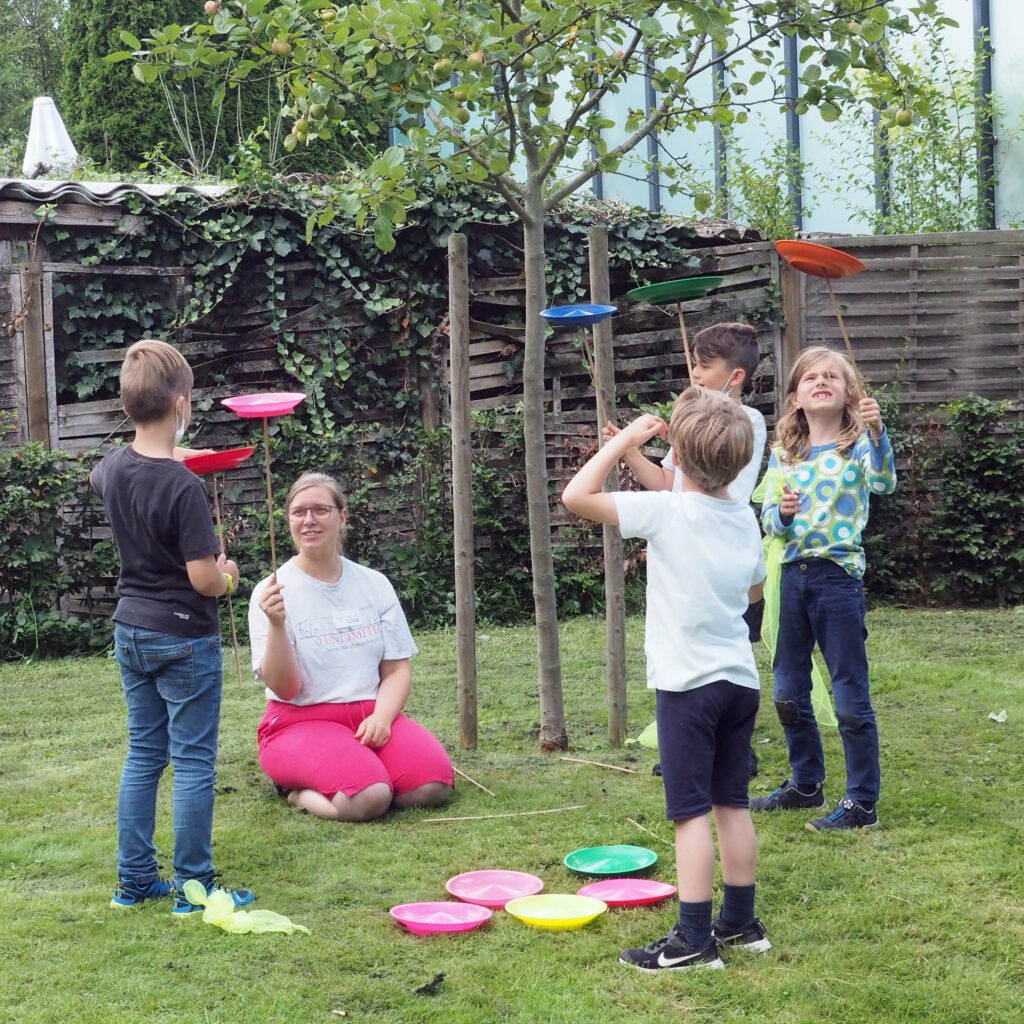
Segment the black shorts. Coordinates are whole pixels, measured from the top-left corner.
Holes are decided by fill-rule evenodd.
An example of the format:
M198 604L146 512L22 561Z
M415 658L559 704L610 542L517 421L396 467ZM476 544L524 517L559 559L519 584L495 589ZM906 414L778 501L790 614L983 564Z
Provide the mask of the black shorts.
M666 796L666 818L675 822L707 814L713 805L728 807L747 807L750 744L760 697L759 690L721 680L694 689L680 692L656 690L656 699L659 751Z
M761 633L764 611L764 599L762 598L757 602L749 605L743 615L743 618L748 628L748 635L751 643L757 642L761 640Z

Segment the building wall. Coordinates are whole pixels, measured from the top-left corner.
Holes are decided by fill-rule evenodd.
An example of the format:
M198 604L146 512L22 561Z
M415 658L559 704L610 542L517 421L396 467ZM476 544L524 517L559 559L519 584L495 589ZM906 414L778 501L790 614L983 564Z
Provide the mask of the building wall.
M826 125L815 109L800 117L801 154L807 165L803 199L809 208L803 224L804 230L815 232L864 233L872 230L869 219L857 211L871 210L875 201L870 138L849 138L848 119ZM1012 137L1024 121L1024 38L1018 30L1021 0L990 0L993 90L1003 112L996 124L996 165L999 178L996 195L997 228L1018 227L1024 220L1024 138ZM767 103L752 114L747 124L733 127L732 139L747 161L756 165L786 133L783 111ZM672 157L689 163L698 177L713 183L715 174L712 129L708 126L694 133L678 131L662 136L663 149ZM633 155L622 167L622 173L603 175L596 189L603 189L604 196L650 206L650 185L644 150ZM966 65L972 62L975 44L973 0L940 0L945 14L959 23L957 27L944 29L944 40L952 59ZM628 109L643 105L643 86L640 80L608 99L601 109L610 118L623 123ZM688 216L695 213L692 198L685 194L671 195L664 186L659 193L662 208ZM751 100L768 97L766 82L750 91ZM710 93L710 78L700 83L697 94ZM607 132L608 143L618 142L622 132Z

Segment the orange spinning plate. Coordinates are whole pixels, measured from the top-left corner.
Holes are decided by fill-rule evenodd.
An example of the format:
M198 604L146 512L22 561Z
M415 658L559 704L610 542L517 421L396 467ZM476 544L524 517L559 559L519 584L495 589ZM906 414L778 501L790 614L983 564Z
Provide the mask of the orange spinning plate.
M833 248L801 240L780 240L775 243L776 250L794 269L820 278L836 279L853 275L865 270L865 264L854 256Z

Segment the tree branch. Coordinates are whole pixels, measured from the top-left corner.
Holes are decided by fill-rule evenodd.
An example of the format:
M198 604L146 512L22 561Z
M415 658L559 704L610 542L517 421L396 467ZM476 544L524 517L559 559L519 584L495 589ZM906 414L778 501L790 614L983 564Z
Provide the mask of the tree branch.
M612 84L625 77L630 60L643 38L642 32L637 28L620 63L620 67L603 81L599 88L584 94L568 119L560 142L553 147L541 169L541 175L545 179L562 159L569 137L582 117L599 105L600 101L608 92Z
M666 118L691 78L695 76L694 67L707 42L707 33L701 32L689 63L676 83L638 129L618 146L608 152L607 156L621 156L631 151L663 122ZM558 188L545 202L545 210L549 211L593 177L597 173L598 165L592 162Z

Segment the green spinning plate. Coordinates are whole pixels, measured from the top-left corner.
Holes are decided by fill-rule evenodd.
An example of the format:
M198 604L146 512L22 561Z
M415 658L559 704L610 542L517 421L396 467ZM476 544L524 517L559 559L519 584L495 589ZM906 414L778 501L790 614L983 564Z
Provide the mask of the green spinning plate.
M612 845L578 849L567 855L563 861L566 867L579 874L598 876L626 876L647 870L657 862L659 856L652 850L634 845Z
M651 284L630 290L627 294L630 299L654 304L668 302L679 302L703 297L721 285L725 279L721 276L704 276L678 279Z

